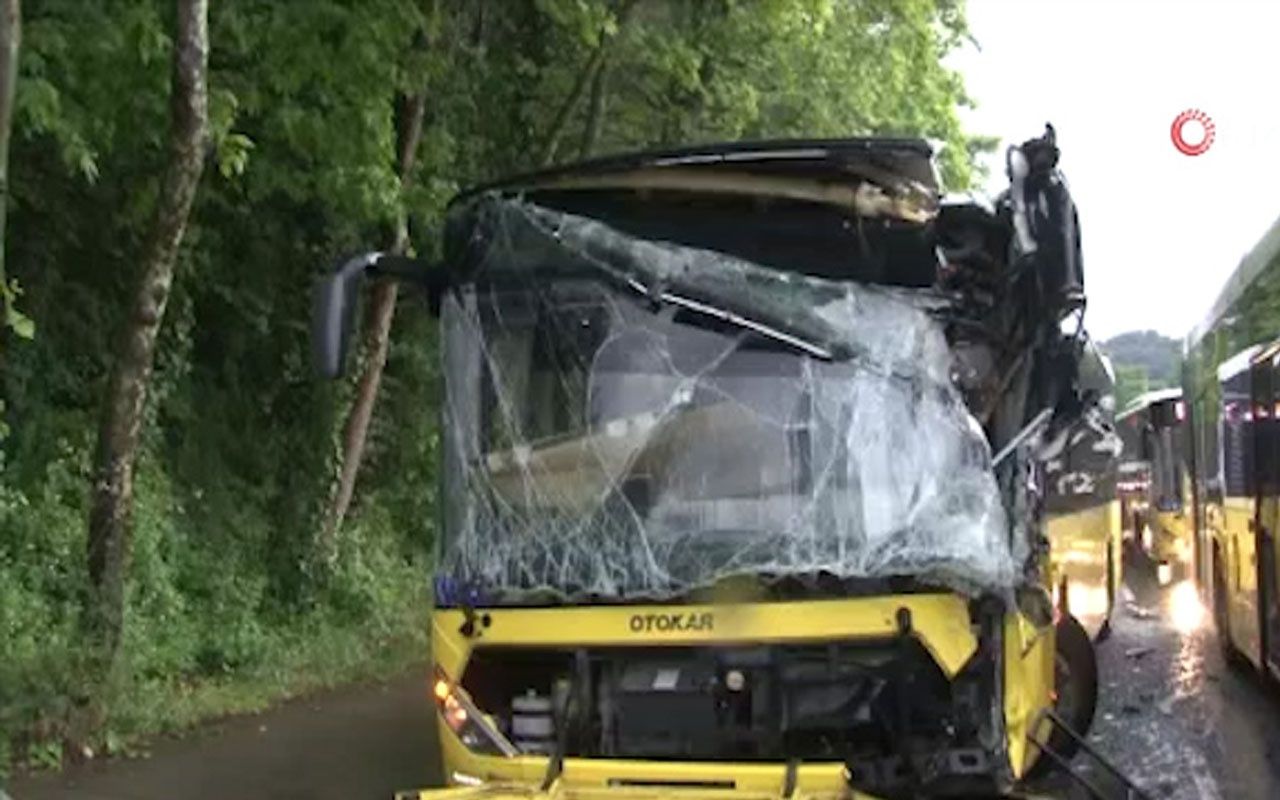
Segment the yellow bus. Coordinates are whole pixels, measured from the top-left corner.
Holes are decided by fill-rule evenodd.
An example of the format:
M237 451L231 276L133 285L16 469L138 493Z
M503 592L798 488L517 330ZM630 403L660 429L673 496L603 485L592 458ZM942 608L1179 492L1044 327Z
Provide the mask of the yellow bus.
M1012 192L992 205L943 202L930 147L924 141L879 139L738 143L620 156L518 177L465 193L450 204L441 266L372 252L346 261L318 286L316 342L325 374L340 374L361 275L396 277L425 286L442 328L442 512L431 650L444 776L457 793L516 798L859 798L1005 796L1025 789L1029 776L1086 745L1099 687L1092 643L1074 613L1108 606L1074 588L1104 582L1110 529L1105 448L1109 369L1090 372L1078 232L1051 131L1010 151Z
M1194 559L1194 528L1189 500L1191 476L1187 467L1187 411L1180 387L1144 393L1130 403L1117 419L1117 425L1127 441L1126 466L1139 466L1144 477L1145 494L1128 498L1128 518L1138 549L1156 566L1161 585L1192 578Z
M1085 348L1081 364L1081 386L1098 398L1094 410L1071 436L1060 456L1047 461L1047 505L1052 587L1057 605L1078 620L1095 641L1105 640L1110 632L1110 622L1119 595L1122 578L1122 514L1118 491L1119 469L1123 443L1116 429L1114 372L1110 360L1090 341Z
M1228 656L1274 678L1280 678L1280 589L1275 538L1280 527L1280 440L1276 423L1280 412L1280 307L1280 224L1278 220L1232 275L1209 313L1187 338L1182 382L1190 413L1189 459L1193 479L1187 499L1194 508L1197 578L1212 607L1219 638Z

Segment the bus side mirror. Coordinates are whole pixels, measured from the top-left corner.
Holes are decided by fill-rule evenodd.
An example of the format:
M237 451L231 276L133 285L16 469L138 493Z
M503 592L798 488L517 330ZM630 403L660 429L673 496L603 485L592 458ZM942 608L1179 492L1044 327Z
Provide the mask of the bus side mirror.
M312 314L312 334L315 365L319 373L329 379L339 378L343 374L359 290L366 272L376 263L379 253L365 253L344 261L334 270L320 279L314 287Z
M426 290L431 311L438 314L441 300L451 284L449 277L444 271L424 261L410 257L370 252L347 259L318 281L314 289L312 315L313 355L317 371L326 378L333 379L343 375L361 285L367 275L403 281Z

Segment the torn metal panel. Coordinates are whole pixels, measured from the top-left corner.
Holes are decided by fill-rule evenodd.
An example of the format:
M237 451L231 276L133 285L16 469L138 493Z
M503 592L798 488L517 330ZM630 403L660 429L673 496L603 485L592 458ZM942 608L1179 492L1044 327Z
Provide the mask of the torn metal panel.
M702 191L761 198L798 200L838 207L868 219L888 217L924 224L937 216L937 199L935 194L916 184L900 179L887 191L874 183L858 180L850 175L842 175L839 181L828 179L798 179L793 176L737 174L665 167L619 174L570 176L547 182L542 188L563 190L606 189Z
M491 197L480 201L470 257L475 274L445 302L447 527L440 568L445 578L478 588L492 603L533 598L667 598L737 575L858 578L907 576L969 593L1009 593L1019 577L1011 535L985 436L951 380L952 356L941 325L930 312L943 301L931 294L785 273L715 252L632 237L597 221L521 201Z

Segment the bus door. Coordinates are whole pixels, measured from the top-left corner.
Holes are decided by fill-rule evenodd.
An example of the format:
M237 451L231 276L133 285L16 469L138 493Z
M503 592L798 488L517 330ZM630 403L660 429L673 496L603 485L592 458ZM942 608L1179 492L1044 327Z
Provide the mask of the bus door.
M1180 466L1176 443L1179 432L1174 401L1152 405L1150 421L1152 438L1151 455L1151 502L1157 513L1168 514L1179 512L1182 506Z
M1255 433L1256 428L1254 394L1250 388L1252 372L1247 368L1222 380L1222 426L1221 431L1223 494L1221 528L1223 539L1221 583L1224 593L1214 601L1221 603L1231 637L1239 650L1260 666L1259 608L1257 601L1257 560L1255 547L1258 511L1256 502Z
M1280 530L1280 419L1280 358L1267 358L1257 367L1266 373L1268 399L1267 418L1258 427L1258 449L1262 456L1259 462L1259 514L1263 515L1258 530L1259 590L1260 622L1265 667L1274 673L1280 674L1280 572L1277 562L1280 550L1277 546L1277 534Z
M1259 649L1264 667L1280 663L1280 640L1275 610L1280 593L1277 581L1275 536L1280 527L1280 511L1277 493L1276 411L1278 404L1276 370L1269 357L1253 364L1251 379L1254 416L1255 518L1254 533L1257 583L1258 625L1260 636Z

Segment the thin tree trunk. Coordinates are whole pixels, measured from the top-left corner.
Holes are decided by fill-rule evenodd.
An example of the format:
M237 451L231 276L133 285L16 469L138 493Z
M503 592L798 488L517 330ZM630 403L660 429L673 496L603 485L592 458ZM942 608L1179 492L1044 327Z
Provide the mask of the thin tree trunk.
M331 562L337 551L337 534L350 508L385 365L399 285L392 280L374 285L363 337L363 368L358 381L355 398L348 414L343 433L343 450L338 484L322 530L321 553L326 562ZM421 137L426 100L425 92L404 99L398 134L398 171L402 192L409 187ZM406 213L401 212L388 251L398 254L405 253L409 243Z
M573 114L582 100L590 83L603 65L606 45L603 39L594 49L579 74L569 94L561 105L546 135L540 162L543 167L552 166L555 162L560 140Z
M168 145L168 158L155 215L141 261L141 271L117 348L99 432L88 534L88 563L91 591L87 599L85 618L98 661L96 669L109 670L113 667L123 627L125 593L131 558L131 517L133 498L133 474L149 381L153 370L156 341L165 312L179 250L203 170L207 130L207 73L208 53L207 0L178 0L170 96L171 128Z
M624 0L618 15L619 20L617 32L613 38L602 32L599 41L580 71L573 86L558 110L546 134L542 148L540 162L543 167L548 167L554 164L560 141L568 125L569 121L587 93L588 87L595 83L597 77L604 68L610 44L616 38L623 34L640 0Z
M579 150L579 159L586 159L592 156L600 139L604 122L610 64L607 57L596 71L592 79L588 104L588 111L583 130L583 136Z
M6 249L6 234L7 202L9 194L9 155L21 35L21 15L20 0L3 0L3 6L0 10L0 334L7 323L11 298L8 290L5 255Z

